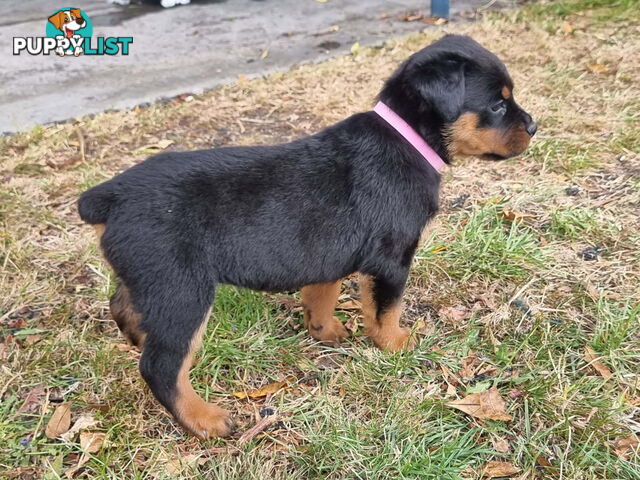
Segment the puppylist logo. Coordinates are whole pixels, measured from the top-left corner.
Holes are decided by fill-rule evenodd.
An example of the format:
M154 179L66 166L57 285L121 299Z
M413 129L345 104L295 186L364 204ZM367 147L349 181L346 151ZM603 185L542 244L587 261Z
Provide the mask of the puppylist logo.
M48 55L53 52L61 56L69 55L78 56L82 54L87 55L129 55L129 45L133 42L133 37L92 37L93 31L93 26L87 14L79 8L66 7L58 10L47 18L46 31L46 37L13 37L13 55L19 55L23 52L33 55Z

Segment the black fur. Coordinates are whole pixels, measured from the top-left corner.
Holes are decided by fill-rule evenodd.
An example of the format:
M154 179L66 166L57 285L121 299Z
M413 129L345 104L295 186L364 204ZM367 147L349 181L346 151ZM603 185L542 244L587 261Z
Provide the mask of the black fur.
M422 228L437 213L440 176L409 143L374 112L359 113L314 135L278 146L234 147L157 155L83 194L79 201L80 217L90 224L106 224L101 244L105 257L129 291L136 310L142 315L141 329L148 334L139 368L155 395L171 411L173 407L176 376L193 336L213 300L216 284L227 284L267 291L293 290L312 283L335 281L357 271L374 278L374 295L379 311L394 303L401 297ZM465 111L479 112L491 105L503 85L512 83L500 60L468 37L448 36L409 58L387 82L379 97L411 124L447 162L451 161L443 131Z

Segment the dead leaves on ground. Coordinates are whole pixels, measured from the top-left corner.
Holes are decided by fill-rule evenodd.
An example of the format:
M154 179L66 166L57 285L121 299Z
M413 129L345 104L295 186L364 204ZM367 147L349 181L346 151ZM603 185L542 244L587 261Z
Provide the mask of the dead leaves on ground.
M79 440L82 453L79 458L77 464L70 468L65 473L65 478L74 478L89 460L91 455L98 453L105 444L106 434L102 432L90 431L89 429L96 427L99 423L90 415L81 415L71 427L71 405L68 401L58 405L55 409L53 414L49 420L45 429L45 434L47 438L54 439L58 438L66 442L72 442L79 433Z
M521 471L520 469L509 462L499 461L490 461L485 464L480 477L485 478L492 478L509 477L514 475Z
M617 439L614 443L614 451L615 455L624 460L629 460L634 452L636 455L640 455L640 441L637 436L632 434L630 436Z
M446 406L460 410L476 418L483 419L509 421L512 420L512 416L506 413L506 403L502 398L495 386L481 393L473 393L461 399L446 403Z
M101 432L82 432L80 435L80 445L83 452L76 465L65 472L65 478L69 479L74 478L77 472L84 467L85 464L90 460L90 456L99 452L104 444L106 438L106 434Z
M45 433L46 437L52 439L57 438L68 431L71 425L71 403L66 402L57 406L45 429Z
M165 139L157 140L152 143L145 145L134 150L130 153L139 154L152 154L157 153L164 150L174 143L174 140Z
M584 358L593 369L600 375L605 379L609 379L613 375L610 369L600 361L598 356L594 350L590 346L585 346Z
M585 68L588 72L601 75L611 75L615 73L615 70L613 70L607 66L603 64L598 63L594 63L592 64L588 64Z
M296 377L288 377L284 380L271 383L259 388L238 392L234 392L232 395L240 399L248 398L252 398L252 399L264 397L268 395L273 394L284 388L287 388L292 383L296 381Z
M439 318L444 322L456 327L460 325L466 319L470 318L472 312L467 308L461 305L457 305L459 306L443 307L439 309L438 314Z
M516 222L520 222L525 221L529 219L535 218L535 215L525 213L514 210L507 207L504 207L498 216L504 220L511 223Z

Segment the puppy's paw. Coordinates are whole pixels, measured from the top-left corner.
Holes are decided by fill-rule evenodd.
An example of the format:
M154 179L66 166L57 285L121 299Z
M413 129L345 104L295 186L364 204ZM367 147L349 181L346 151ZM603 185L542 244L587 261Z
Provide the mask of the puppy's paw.
M340 320L336 317L331 317L320 322L313 320L309 323L308 328L310 333L313 338L331 346L336 346L343 340L349 336L349 333Z
M179 419L179 423L187 430L200 439L205 440L216 437L227 437L233 432L234 426L230 412L215 405L204 401L188 412L184 412Z
M367 333L371 338L376 346L380 349L385 351L394 352L406 350L412 350L416 344L416 339L412 336L409 328L404 328L398 327L394 329L379 329L373 332Z

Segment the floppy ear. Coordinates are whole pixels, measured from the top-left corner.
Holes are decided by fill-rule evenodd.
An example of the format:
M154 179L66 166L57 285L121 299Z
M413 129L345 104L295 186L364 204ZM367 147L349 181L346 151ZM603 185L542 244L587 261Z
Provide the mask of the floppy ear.
M428 104L442 117L445 122L452 122L461 115L465 94L465 68L469 59L461 53L437 49L430 51L428 47L417 55L408 65L409 82L422 98Z
M53 15L48 18L49 22L51 22L56 28L56 29L60 30L64 22L65 14L62 10Z
M70 9L71 14L77 19L82 18L82 16L80 10L81 9Z

